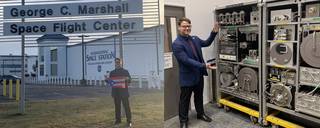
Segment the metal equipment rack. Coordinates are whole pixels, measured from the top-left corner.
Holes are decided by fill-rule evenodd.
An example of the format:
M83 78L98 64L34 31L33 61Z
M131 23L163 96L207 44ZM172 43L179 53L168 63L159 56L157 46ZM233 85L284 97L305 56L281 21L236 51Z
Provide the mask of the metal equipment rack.
M229 110L229 107L233 108L248 114L250 117L251 121L255 123L262 119L260 103L261 99L260 95L262 90L259 78L262 70L261 65L261 37L259 34L261 31L260 17L261 9L257 2L251 2L217 8L215 10L216 18L221 25L222 23L219 34L219 40L216 46L217 56L216 63L217 61L217 75L216 79L217 91L217 100L219 106L224 106L225 110ZM241 100L247 103L243 104L234 102L231 100ZM222 81L234 81L232 82L226 83L219 81L223 79L226 79ZM256 75L250 76L246 76L246 73ZM252 87L250 82L257 83ZM231 69L223 69L229 65ZM249 79L249 83L246 83L245 79ZM248 56L249 52L252 56ZM228 77L232 77L229 80Z
M227 111L230 107L248 114L253 122L257 121L262 125L267 125L287 127L320 127L320 89L318 89L320 81L320 18L320 0L266 0L261 2L255 2L245 3L221 7L215 9L215 14L217 21L223 24L220 29L218 42L216 46L217 64L216 90L218 105L223 106ZM239 78L240 70L244 68L250 68L257 72L258 81L256 94L248 92L239 84L242 78ZM254 47L249 47L249 43L245 45L240 37L243 31L250 31L255 30L258 36L257 40L250 43L257 43ZM257 50L256 61L242 61L246 58L243 54L247 51L241 51L241 47L245 47L248 46L247 50L252 48ZM242 10L246 15L243 22L239 23L242 19L240 13ZM248 22L254 15L258 18L254 25L252 21ZM245 76L247 86L251 77ZM312 47L306 42L311 40L313 43ZM248 104L252 104L259 109L254 109ZM309 59L311 50L314 55ZM306 47L312 49L309 51L304 49ZM233 54L225 54L233 50ZM255 14L249 14L255 10ZM232 20L226 20L228 18Z
M302 20L306 18L306 5L311 4L320 4L320 0L284 0L282 1L269 1L263 2L263 14L265 14L262 21L263 27L262 26L263 33L262 60L262 87L263 93L262 97L263 101L261 103L263 107L262 109L262 113L264 121L262 123L265 125L271 122L273 126L292 127L300 127L300 126L288 123L274 122L269 119L275 114L268 114L275 110L284 114L289 114L291 118L285 118L288 119L298 118L292 121L294 121L307 127L320 127L315 125L320 122L320 117L302 112L308 108L304 105L310 105L305 102L307 99L299 100L305 95L300 93L302 87L307 85L300 80L301 76L301 67L302 65L306 66L305 62L303 62L301 54L301 47L303 40L304 31L307 31L302 27L308 24L316 24L320 25L319 15L308 22ZM277 55L271 56L272 52L282 52L271 48L276 46L285 45L286 49L282 54L289 54L287 50L292 50L291 59L292 63L275 62L272 60L286 60L286 56ZM275 79L270 78L271 74L274 73L274 69L282 72L279 80L279 77ZM282 40L274 37L281 35L282 30L286 30L287 37ZM288 15L291 17L287 20L281 20L281 15ZM298 109L300 104L307 108L300 107L302 111ZM292 95L285 97L279 98L286 95ZM292 26L294 27L282 27L284 26ZM292 74L287 75L288 71ZM318 11L320 10L320 6L318 6ZM289 40L289 36L293 36ZM294 30L288 30L291 28ZM271 91L272 86L274 86Z

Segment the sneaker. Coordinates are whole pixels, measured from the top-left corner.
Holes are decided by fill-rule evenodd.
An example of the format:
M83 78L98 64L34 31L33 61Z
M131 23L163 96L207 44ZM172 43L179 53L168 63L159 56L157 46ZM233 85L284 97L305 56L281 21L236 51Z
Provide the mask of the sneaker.
M127 123L127 128L132 128L132 123L130 122Z

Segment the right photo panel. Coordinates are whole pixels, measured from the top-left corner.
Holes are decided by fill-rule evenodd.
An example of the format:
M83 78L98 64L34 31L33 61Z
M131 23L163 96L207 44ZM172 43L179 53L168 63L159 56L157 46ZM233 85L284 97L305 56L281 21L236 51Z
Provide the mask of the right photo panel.
M320 92L319 86L320 78L320 51L318 47L320 43L320 0L314 0L205 0L201 1L191 0L164 0L164 75L164 128L253 128L268 127L301 128L320 128L320 114L319 110Z

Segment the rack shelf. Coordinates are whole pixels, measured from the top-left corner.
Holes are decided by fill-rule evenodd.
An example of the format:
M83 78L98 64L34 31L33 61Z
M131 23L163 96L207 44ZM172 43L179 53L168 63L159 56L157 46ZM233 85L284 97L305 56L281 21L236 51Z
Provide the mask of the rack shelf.
M255 103L255 104L259 104L258 96L255 98L253 98L252 94L250 98L250 96L245 96L240 94L242 93L239 94L238 92L236 93L229 89L221 88L220 87L221 92L225 93L238 98L243 99L247 101L249 101Z
M279 65L267 63L266 65L272 67L286 69L291 69L296 70L296 67L292 66Z
M293 25L297 25L300 23L298 22L283 22L279 23L268 23L267 26L280 26Z
M267 107L280 111L286 113L299 117L305 119L312 121L316 123L320 122L320 119L309 115L298 112L295 111L287 108L280 107L270 103L267 103Z
M298 43L298 41L294 41L280 40L269 40L266 42L273 43Z
M228 63L238 65L250 67L255 68L259 68L259 65L256 65L246 64L242 62L226 61L227 60L219 60L219 62L226 63Z
M279 1L273 0L275 1L271 0L273 1L267 0L267 2L272 2L273 3L268 3L267 6L268 7L275 7L279 6L292 5L296 4L296 5L299 3L289 0L291 1Z
M248 24L244 25L239 25L225 26L221 26L222 30L224 28L230 29L231 28L236 28L249 27L258 27L258 24Z

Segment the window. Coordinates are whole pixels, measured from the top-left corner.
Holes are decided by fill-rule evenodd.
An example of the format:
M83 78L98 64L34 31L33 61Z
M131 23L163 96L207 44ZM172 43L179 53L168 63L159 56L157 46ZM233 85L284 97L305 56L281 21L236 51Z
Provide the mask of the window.
M39 57L40 62L44 62L44 50L45 49L41 48L39 50L39 56L40 58Z
M57 49L54 49L50 51L51 61L52 62L56 62L57 60Z
M44 62L44 56L40 56L40 62Z
M40 76L44 76L44 65L40 65Z
M21 64L5 64L1 67L6 68L21 68Z
M51 64L51 76L57 76L57 64Z
M11 70L8 72L13 73L20 73L22 71L20 70Z

